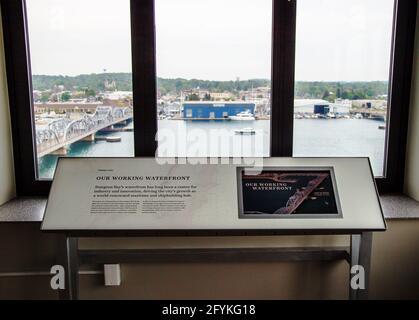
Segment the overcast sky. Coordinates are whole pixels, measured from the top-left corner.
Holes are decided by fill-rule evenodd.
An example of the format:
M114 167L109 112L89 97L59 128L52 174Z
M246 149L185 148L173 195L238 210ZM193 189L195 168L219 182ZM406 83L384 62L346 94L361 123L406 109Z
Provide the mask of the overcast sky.
M212 80L227 80L257 78L270 78L271 60L271 0L156 0L157 68L159 76L167 78L179 77ZM390 48L393 7L394 0L298 0L296 80L321 81L387 80L389 72ZM131 57L129 0L27 0L32 66L33 74L71 75L106 72L131 72Z

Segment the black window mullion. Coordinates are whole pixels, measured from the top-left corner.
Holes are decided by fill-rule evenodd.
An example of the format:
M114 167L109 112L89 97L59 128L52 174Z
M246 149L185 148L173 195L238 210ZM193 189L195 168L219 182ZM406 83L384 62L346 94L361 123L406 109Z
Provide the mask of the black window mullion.
M32 104L32 88L29 43L27 33L26 4L25 0L2 0L1 4L6 64L10 110L12 121L12 126L16 187L18 195L29 195L38 196L47 194L51 183L48 181L36 181L37 173L36 174L37 161L35 141L34 118Z
M156 139L157 127L157 111L156 88L155 22L154 5L154 0L140 0L142 1L131 0L131 23L132 55L133 91L134 117L134 130L135 152L135 157L154 157L157 147Z
M293 152L293 126L294 92L295 66L295 47L296 25L296 0L273 0L272 68L271 107L271 157L291 157Z
M414 50L414 45L416 22L417 0L395 0L395 7L393 31L392 56L389 86L389 107L387 117L388 126L386 142L385 178L376 179L380 192L403 192L404 182L406 146L407 142L408 119L410 103L410 96Z

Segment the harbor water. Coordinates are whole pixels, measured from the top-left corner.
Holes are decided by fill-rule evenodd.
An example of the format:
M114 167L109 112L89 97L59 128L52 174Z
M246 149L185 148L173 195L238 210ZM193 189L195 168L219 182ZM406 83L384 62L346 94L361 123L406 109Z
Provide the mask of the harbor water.
M270 148L270 120L244 121L197 121L159 120L159 132L164 137L159 145L159 149L164 146L169 147L159 151L159 156L188 156L192 157L201 155L204 151L206 156L216 157L221 156L245 156L268 157ZM295 119L294 124L294 156L301 157L343 156L370 157L375 176L383 175L385 140L386 131L378 128L385 123L366 119ZM133 132L121 131L122 132L100 133L96 135L109 136L117 136L121 138L121 142L108 142L102 138L93 142L79 141L69 146L67 156L72 157L134 157L134 139ZM48 155L38 159L39 177L43 179L50 179L53 175L58 156ZM250 135L238 135L234 132L244 128L254 128L255 134ZM228 149L222 148L211 138L218 134L222 137L216 141L221 141Z

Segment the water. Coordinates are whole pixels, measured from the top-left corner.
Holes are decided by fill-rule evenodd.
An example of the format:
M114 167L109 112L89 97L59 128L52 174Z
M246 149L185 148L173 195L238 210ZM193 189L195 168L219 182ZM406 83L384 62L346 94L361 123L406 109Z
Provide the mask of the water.
M159 120L159 130L161 141L159 145L159 156L209 156L213 157L224 156L269 156L270 124L269 120L249 121L199 121ZM377 128L385 123L369 120L344 119L332 120L310 119L299 119L294 121L294 156L366 156L370 157L375 176L383 176L383 170L385 143L385 131ZM112 143L104 141L86 142L82 141L72 144L69 148L68 157L134 157L134 139L133 132L113 132L111 133L98 133L106 136L121 136L122 142ZM42 157L39 161L39 177L49 179L53 176L58 156L49 155ZM235 134L234 130L242 129L250 127L257 131L255 135L249 136L243 136Z
M133 132L113 132L111 133L97 133L97 136L117 136L121 137L121 142L112 143L104 141L96 141L92 142L86 141L81 141L71 144L68 148L67 156L70 157L134 157L134 141ZM38 162L39 173L39 177L43 179L51 179L53 176L58 157L55 155L46 155L48 156L41 157Z
M172 120L163 120L159 122L159 149L158 156L175 157L175 156L184 157L256 157L269 157L270 128L270 120L248 121L194 121ZM240 130L245 128L253 128L257 133L253 135L240 135L235 133L235 130Z
M358 157L369 157L375 176L383 176L384 161L385 141L386 130L381 130L377 127L384 124L384 122L362 119L340 119L336 120L306 119L303 119L294 121L294 156L311 156L315 157L328 156L332 156L339 157L343 156Z

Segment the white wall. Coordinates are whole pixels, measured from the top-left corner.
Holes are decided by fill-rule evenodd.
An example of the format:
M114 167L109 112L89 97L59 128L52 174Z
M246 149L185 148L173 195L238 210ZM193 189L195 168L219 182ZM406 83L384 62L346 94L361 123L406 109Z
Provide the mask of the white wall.
M0 204L2 204L15 196L14 166L13 165L11 129L9 108L8 101L7 86L5 66L4 53L3 32L1 22L0 24Z
M419 201L419 5L417 14L418 16L416 27L416 40L414 61L412 83L411 105L409 121L409 128L406 161L406 168L405 191L411 197Z

